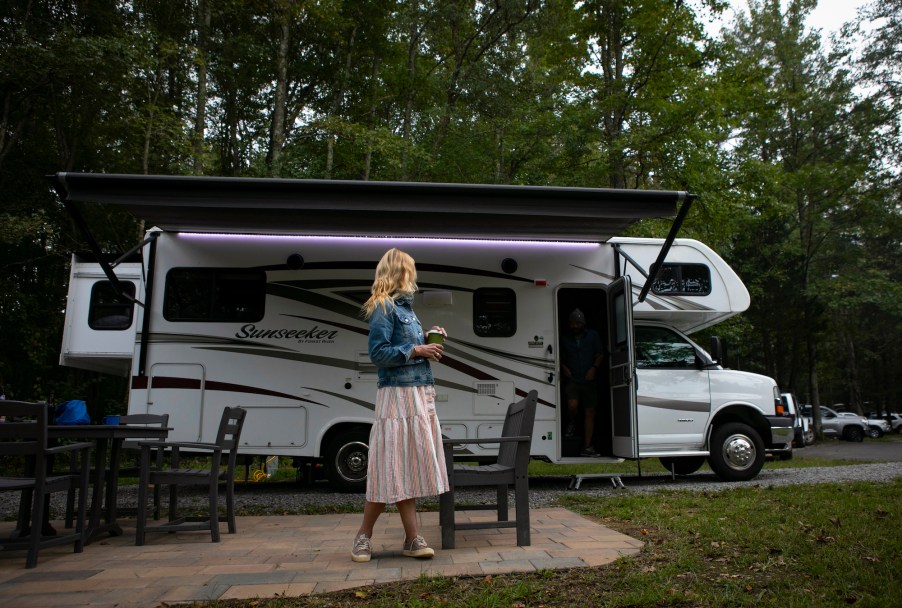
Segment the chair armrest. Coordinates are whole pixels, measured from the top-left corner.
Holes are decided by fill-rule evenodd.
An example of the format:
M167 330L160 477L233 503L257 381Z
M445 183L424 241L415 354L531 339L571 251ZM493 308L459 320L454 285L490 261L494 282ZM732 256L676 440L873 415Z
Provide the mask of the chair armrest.
M90 449L95 445L91 442L79 442L75 443L67 444L56 446L46 449L45 454L56 454L79 450Z
M462 445L475 444L496 443L519 442L532 440L530 436L510 436L508 437L482 438L476 439L442 439L444 445Z

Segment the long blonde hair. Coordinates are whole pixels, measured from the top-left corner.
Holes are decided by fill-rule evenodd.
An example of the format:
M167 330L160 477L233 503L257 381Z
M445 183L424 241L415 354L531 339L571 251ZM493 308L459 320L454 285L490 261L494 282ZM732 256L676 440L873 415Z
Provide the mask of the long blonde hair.
M369 318L379 305L385 313L396 297L404 295L412 295L417 291L415 262L410 255L393 247L385 253L377 265L375 279L371 288L371 295L362 308L365 318Z

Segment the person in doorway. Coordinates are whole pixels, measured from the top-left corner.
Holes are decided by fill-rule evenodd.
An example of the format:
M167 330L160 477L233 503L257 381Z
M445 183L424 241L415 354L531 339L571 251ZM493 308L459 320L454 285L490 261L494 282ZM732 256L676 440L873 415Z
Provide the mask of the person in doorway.
M443 354L443 344L426 344L424 332L412 308L413 296L417 290L415 262L410 255L393 248L384 254L377 266L370 297L362 308L370 326L368 345L370 359L376 365L378 378L374 423L370 433L366 496L363 519L352 546L352 560L365 563L371 559L371 540L375 523L387 505L394 502L400 515L405 534L402 554L409 557L432 558L434 551L417 531L416 498L441 494L449 490L440 426L435 409L435 391L430 361L439 361ZM432 326L444 336L448 336L442 327Z
M596 379L603 361L604 350L600 336L595 330L586 327L585 314L577 308L572 311L568 318L569 332L562 337L562 373L565 380L565 395L569 416L569 422L564 435L572 438L576 433L576 421L580 405L583 407L583 448L579 455L591 457L599 456L592 443L596 410L598 400Z

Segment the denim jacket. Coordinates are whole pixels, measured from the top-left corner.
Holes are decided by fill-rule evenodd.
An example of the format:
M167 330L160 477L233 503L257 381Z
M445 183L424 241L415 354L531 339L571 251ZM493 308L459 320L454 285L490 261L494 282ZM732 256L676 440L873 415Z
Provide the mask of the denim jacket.
M377 367L379 388L391 386L413 386L432 385L434 381L430 365L425 357L411 357L415 346L425 343L423 328L411 307L412 297L402 296L394 299L394 305L384 312L380 306L376 307L370 319L370 328L368 346L370 359Z

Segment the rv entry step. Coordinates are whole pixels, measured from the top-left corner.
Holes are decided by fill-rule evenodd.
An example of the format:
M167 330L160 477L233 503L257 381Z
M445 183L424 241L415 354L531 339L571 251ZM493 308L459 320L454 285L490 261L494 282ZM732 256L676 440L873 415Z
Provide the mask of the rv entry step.
M626 486L623 483L620 476L615 474L578 474L571 476L571 478L568 490L578 490L580 487L583 480L590 479L609 479L615 489L625 489Z

